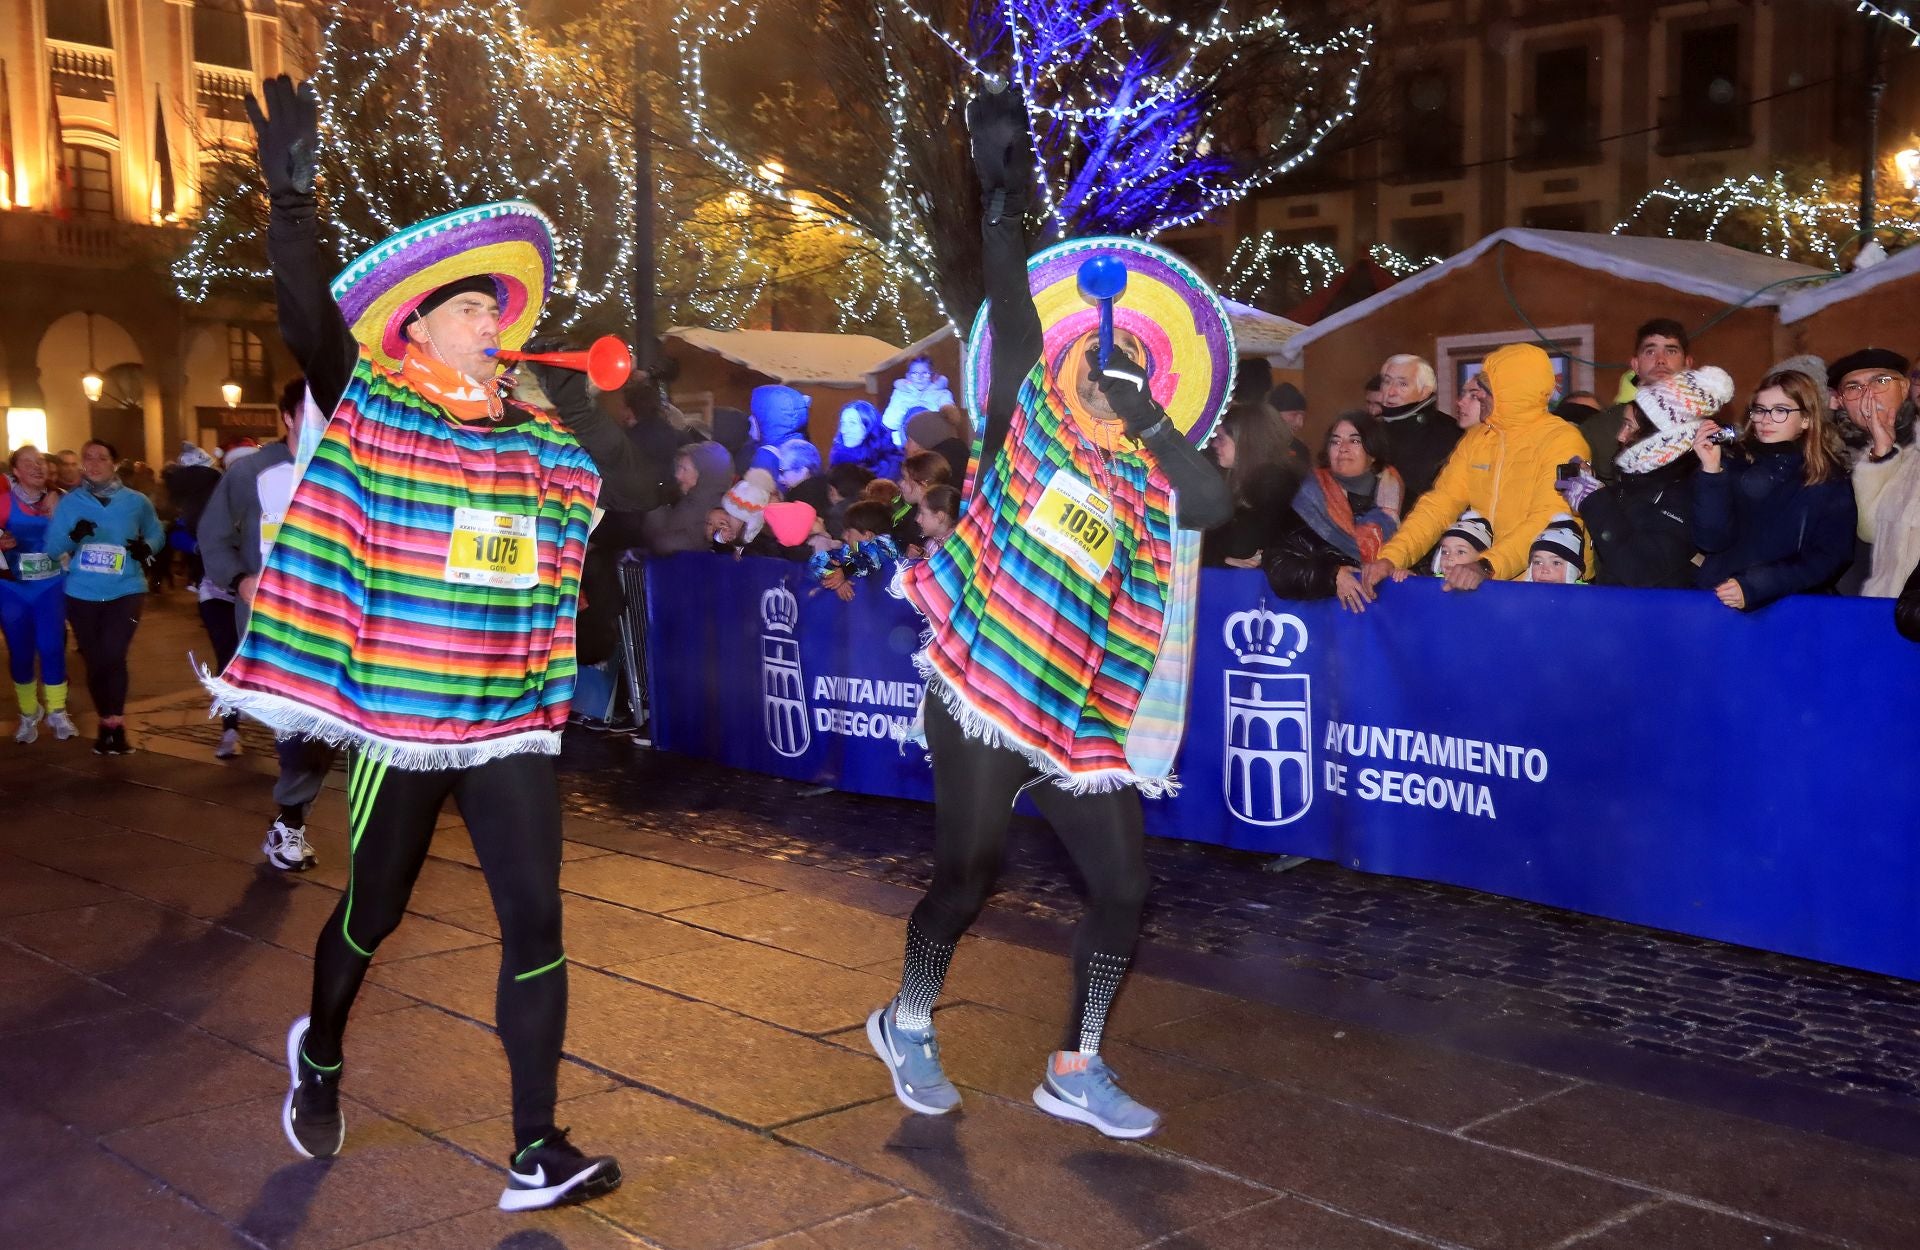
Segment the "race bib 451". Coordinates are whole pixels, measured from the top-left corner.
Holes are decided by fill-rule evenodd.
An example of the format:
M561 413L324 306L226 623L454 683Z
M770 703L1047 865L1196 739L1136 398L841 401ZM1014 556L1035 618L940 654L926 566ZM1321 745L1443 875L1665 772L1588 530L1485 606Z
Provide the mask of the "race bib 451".
M444 577L446 582L506 589L529 589L538 584L538 555L534 517L475 509L459 508L455 510Z

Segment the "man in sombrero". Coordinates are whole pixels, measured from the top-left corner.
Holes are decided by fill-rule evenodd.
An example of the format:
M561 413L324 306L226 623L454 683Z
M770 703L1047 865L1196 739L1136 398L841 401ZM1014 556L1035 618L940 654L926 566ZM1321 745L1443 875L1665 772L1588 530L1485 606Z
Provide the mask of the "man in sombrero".
M1042 1110L1119 1138L1142 1138L1159 1127L1159 1115L1130 1097L1099 1053L1105 1022L1134 951L1147 884L1141 795L1167 794L1184 718L1200 531L1225 522L1233 508L1222 476L1198 451L1231 394L1234 344L1220 301L1176 256L1128 239L1075 240L1029 258L1023 227L1032 169L1027 120L1016 91L994 91L972 101L967 112L985 209L982 231L988 310L969 338L976 409L985 408L977 474L956 531L925 561L903 567L899 589L928 620L928 645L915 659L929 686L922 708L936 797L933 881L908 922L900 992L870 1016L866 1032L904 1105L925 1115L950 1112L961 1099L941 1067L932 1012L958 941L977 916L997 876L1014 802L1027 793L1067 848L1088 887L1088 908L1074 939L1074 990L1059 1049L1050 1055L1032 1098ZM1097 309L1076 293L1076 273L1087 260L1126 267L1127 291L1115 307L1113 353L1101 362Z
M495 1017L511 1070L513 1143L501 1208L521 1211L588 1199L620 1184L616 1161L582 1154L554 1122L557 1074L568 1008L559 883L561 817L554 765L575 682L574 622L582 561L594 507L643 509L654 490L630 442L594 406L583 374L557 369L535 371L560 419L513 398L488 350L524 346L552 282L552 235L542 215L526 202L493 203L439 217L385 240L327 284L318 245L314 177L319 135L313 86L281 77L265 83L266 110L248 98L271 200L268 242L283 334L330 425L296 488L259 579L248 632L233 662L207 681L222 707L349 749L349 886L316 943L310 1014L294 1022L286 1041L290 1080L282 1124L293 1147L310 1158L338 1154L346 1131L339 1099L348 1013L378 945L400 922L446 799L458 805L493 899L502 941Z

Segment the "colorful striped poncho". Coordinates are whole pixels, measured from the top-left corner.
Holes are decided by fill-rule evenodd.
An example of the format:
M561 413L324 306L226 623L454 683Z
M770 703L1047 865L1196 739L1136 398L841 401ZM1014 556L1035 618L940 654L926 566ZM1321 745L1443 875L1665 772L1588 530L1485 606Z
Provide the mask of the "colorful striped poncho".
M903 569L897 587L930 623L927 645L915 658L921 672L970 736L1019 751L1054 783L1078 794L1134 785L1150 796L1172 792L1171 766L1183 726L1193 600L1197 585L1198 536L1174 529L1174 499L1165 477L1139 452L1103 456L1077 435L1062 396L1050 390L1039 366L1024 384L1005 444L991 465L984 467L957 528L931 557ZM1051 483L1061 476L1111 494L1112 557L1097 581L1035 533L1030 524Z
M563 427L531 407L510 404L501 423L458 422L365 352L298 487L264 568L243 645L221 675L204 678L221 708L245 712L273 728L348 745L402 769L461 768L518 753L557 753L576 677L574 625L581 567L600 477L590 456Z

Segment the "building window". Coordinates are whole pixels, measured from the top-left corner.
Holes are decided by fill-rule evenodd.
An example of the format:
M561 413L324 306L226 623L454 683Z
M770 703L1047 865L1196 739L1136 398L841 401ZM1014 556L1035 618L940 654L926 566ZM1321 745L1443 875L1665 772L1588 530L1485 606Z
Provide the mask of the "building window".
M1550 165L1586 162L1596 157L1597 131L1591 92L1592 50L1585 44L1541 50L1533 56L1528 94L1532 109L1516 119L1516 143L1519 161L1526 164Z
M56 40L104 48L113 47L108 0L56 0L47 5L46 16L47 38Z
M247 70L252 68L247 20L239 0L200 0L193 11L194 59L199 63Z
M1593 203L1543 204L1525 208L1522 214L1522 226L1531 229L1556 230L1583 232L1591 230L1596 207Z
M1411 178L1438 178L1455 176L1462 164L1463 139L1452 75L1442 69L1430 68L1415 71L1404 80L1399 95L1398 172Z
M1461 216L1456 215L1432 215L1398 219L1392 222L1390 236L1393 249L1410 259L1419 260L1432 256L1444 259L1457 251L1462 225Z
M1751 145L1750 92L1741 84L1741 25L1721 24L1677 30L1668 48L1675 90L1661 101L1659 151L1664 155L1743 148Z
M1486 334L1437 337L1434 355L1441 409L1451 411L1463 386L1483 369L1485 358L1501 347L1516 343L1533 343L1547 352L1555 374L1554 399L1576 390L1590 390L1593 385L1593 367L1585 362L1594 357L1594 329L1592 325L1543 326L1537 334L1526 330Z
M115 215L113 176L113 155L103 149L66 143L63 147L63 156L70 181L69 203L73 213L83 217L112 219Z
M272 402L274 398L263 339L259 334L242 326L228 326L229 375L241 384L243 402L250 403Z

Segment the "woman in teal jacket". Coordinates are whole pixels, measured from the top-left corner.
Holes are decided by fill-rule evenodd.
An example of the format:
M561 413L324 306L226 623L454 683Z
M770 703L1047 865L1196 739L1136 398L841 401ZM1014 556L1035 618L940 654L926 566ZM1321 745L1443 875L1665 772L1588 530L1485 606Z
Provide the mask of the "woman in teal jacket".
M61 499L48 526L47 553L69 559L66 583L67 616L87 669L88 686L101 722L94 752L102 755L130 753L122 719L129 685L127 656L143 607L147 585L143 567L164 543L164 531L149 499L123 484L116 475L117 452L109 444L93 439L82 447L82 486Z

